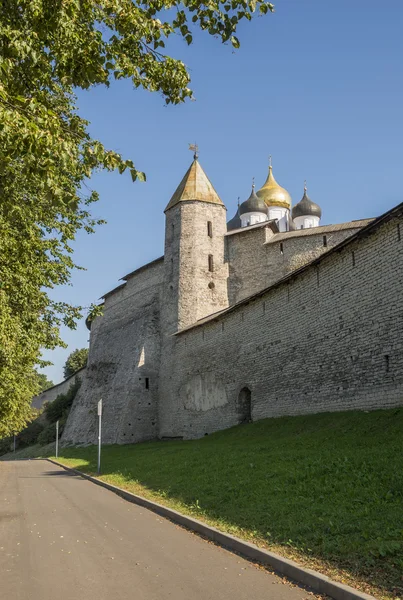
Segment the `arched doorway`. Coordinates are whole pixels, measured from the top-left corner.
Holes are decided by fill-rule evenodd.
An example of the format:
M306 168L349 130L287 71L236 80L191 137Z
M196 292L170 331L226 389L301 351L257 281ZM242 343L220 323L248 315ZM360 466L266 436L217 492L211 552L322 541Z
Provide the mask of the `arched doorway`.
M244 423L248 423L252 421L251 392L249 388L245 387L239 392L238 399L238 421L240 424Z

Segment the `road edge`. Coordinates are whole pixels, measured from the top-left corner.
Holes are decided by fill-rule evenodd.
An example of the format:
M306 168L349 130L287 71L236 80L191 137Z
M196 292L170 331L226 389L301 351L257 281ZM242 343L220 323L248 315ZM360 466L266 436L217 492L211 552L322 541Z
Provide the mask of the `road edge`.
M334 581L318 572L304 567L289 559L223 532L198 520L155 502L142 497L58 462L46 457L47 461L111 491L126 500L148 509L210 540L228 550L236 553L250 560L271 567L274 571L291 579L296 582L309 587L316 592L329 596L335 600L376 600L375 597L338 582Z

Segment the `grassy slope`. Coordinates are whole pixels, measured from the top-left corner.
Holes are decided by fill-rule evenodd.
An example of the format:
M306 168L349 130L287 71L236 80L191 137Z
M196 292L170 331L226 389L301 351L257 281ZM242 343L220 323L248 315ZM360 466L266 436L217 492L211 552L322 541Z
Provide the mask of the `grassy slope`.
M147 443L136 445L104 447L102 458L103 478L111 482L194 515L234 534L251 540L320 570L335 578L384 598L401 597L403 592L403 409L385 411L333 413L266 420L220 432L200 440ZM86 472L96 472L96 447L62 449L60 460ZM48 455L53 451L50 445L41 455Z
M28 447L18 450L14 453L12 451L6 454L0 456L0 461L3 461L17 459L45 458L55 455L55 443L52 443L45 446L36 445Z

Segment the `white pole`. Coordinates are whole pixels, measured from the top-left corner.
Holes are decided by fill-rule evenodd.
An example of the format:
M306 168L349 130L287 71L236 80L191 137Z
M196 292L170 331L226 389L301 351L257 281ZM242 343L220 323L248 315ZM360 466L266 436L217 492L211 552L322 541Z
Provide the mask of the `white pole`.
M59 421L57 421L56 424L56 454L55 454L57 459L58 457L58 447L59 429Z
M102 398L98 403L98 415L99 419L98 436L98 460L97 471L98 475L100 474L101 458L101 438L102 418Z

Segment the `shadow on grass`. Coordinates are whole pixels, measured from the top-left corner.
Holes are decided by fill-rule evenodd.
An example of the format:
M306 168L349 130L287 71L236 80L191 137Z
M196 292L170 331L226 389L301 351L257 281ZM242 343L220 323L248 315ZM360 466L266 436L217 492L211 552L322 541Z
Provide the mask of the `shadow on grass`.
M145 443L136 445L104 447L102 453L102 476L111 483L168 504L176 509L209 521L229 532L276 549L281 545L289 556L306 557L314 567L317 560L326 563L330 575L333 568L346 573L346 583L354 584L349 576L382 590L385 597L400 596L403 592L401 576L403 569L403 447L402 443L403 409L384 411L338 413L270 419L224 431L199 440ZM62 449L61 459L73 467L93 475L96 471L97 447Z

